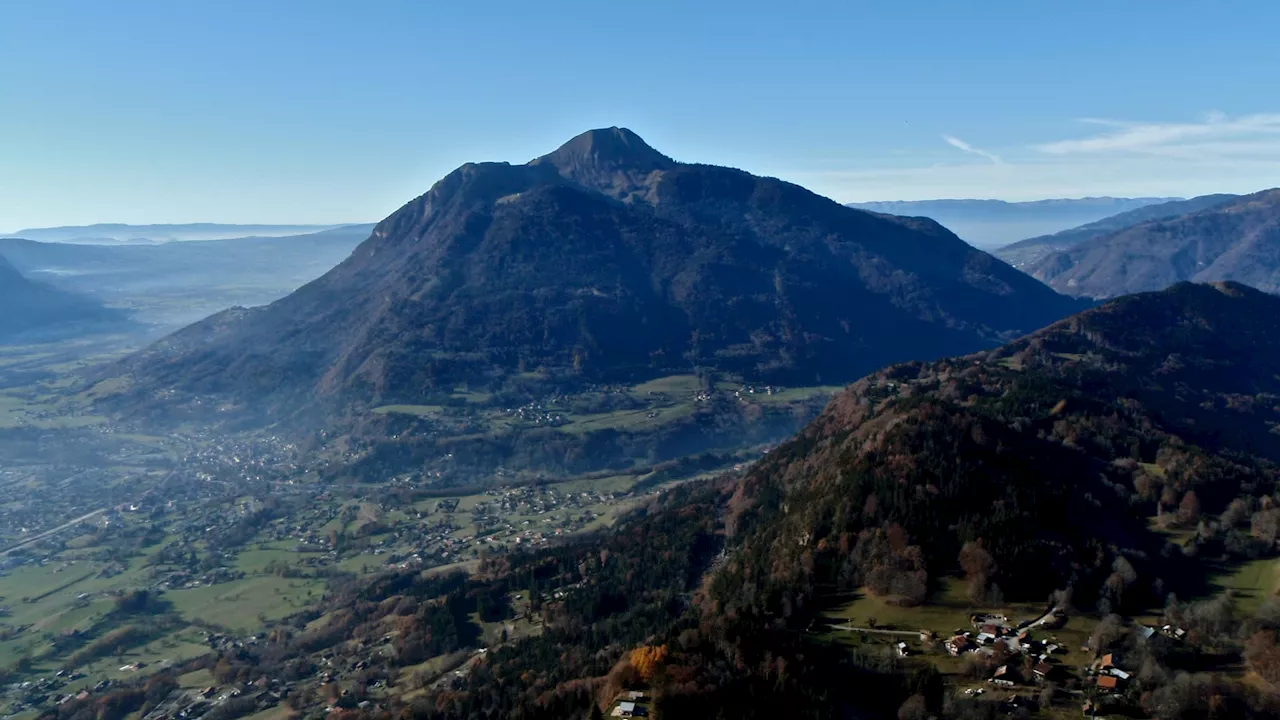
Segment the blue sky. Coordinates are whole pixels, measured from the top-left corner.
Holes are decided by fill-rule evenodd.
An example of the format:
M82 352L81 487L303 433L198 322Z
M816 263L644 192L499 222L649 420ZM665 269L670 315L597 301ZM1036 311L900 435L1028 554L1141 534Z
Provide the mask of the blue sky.
M1279 2L827 2L576 2L256 0L0 2L0 229L99 222L342 222L380 219L461 163L473 160L528 161L588 127L626 125L676 159L729 165L794 181L841 201L977 196L1015 200L1092 195L1189 195L1280 186Z

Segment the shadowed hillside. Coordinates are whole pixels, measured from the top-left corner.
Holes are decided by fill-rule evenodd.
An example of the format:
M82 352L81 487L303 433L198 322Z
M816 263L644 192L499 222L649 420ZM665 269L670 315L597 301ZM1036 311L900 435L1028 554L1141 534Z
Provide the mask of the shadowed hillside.
M35 340L58 338L70 333L90 331L102 331L122 328L126 323L126 313L106 308L89 299L31 281L18 272L4 257L0 256L0 341L12 341L20 337Z

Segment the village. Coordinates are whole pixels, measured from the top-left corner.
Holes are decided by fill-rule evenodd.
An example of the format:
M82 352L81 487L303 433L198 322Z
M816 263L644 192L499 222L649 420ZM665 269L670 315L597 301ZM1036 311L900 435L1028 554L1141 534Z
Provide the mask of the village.
M106 469L29 465L0 469L0 546L0 669L13 670L0 686L0 715L46 708L125 680L181 664L230 642L249 642L268 627L320 600L333 580L387 571L423 570L478 562L482 556L548 544L608 525L655 489L632 492L638 474L558 483L537 482L466 489L454 496L441 491L439 471L402 474L376 485L318 482L317 471L336 459L318 457L304 464L296 447L266 435L258 438L155 438L115 454ZM127 648L70 662L71 655L131 622L119 609L123 597L149 592L164 620ZM278 702L279 687L237 687L204 697L207 685L174 693L191 701L167 717L194 718L224 702ZM31 493L36 486L54 488L56 492Z
M893 655L905 662L927 662L952 676L964 696L987 696L1001 703L1007 712L1016 712L1018 708L1034 708L1057 695L1074 695L1085 718L1100 716L1132 706L1125 693L1141 662L1116 651L1097 652L1089 646L1088 633L1066 627L1074 620L1065 608L1055 606L1037 618L1014 622L999 612L972 612L968 617L970 627L941 632L929 629L914 631L883 625L871 619L864 628L842 623L814 627L841 642L858 641L891 648ZM1131 630L1145 642L1182 643L1187 631L1169 624L1148 625L1136 622Z

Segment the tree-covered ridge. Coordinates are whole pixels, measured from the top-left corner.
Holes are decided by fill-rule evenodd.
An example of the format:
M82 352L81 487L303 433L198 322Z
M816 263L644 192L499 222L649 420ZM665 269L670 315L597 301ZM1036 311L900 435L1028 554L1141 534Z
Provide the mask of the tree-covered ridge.
M1155 203L1123 212L1056 233L1030 238L999 248L993 254L1017 268L1029 267L1038 260L1050 254L1063 251L1094 238L1105 236L1146 222L1173 218L1193 213L1232 201L1240 196L1225 194L1214 194L1187 199Z
M1155 219L1100 235L1017 266L1060 292L1078 297L1111 298L1131 293L1159 290L1181 281L1209 282L1233 280L1271 293L1280 290L1277 273L1280 260L1280 189L1273 189L1235 198L1172 217Z
M1280 447L1272 430L1277 420L1280 300L1240 286L1177 286L1163 293L1131 297L1079 315L993 352L937 362L895 366L863 379L842 394L812 426L759 463L737 490L729 523L743 539L743 554L721 581L726 587L751 586L754 590L725 597L755 612L788 614L811 601L820 587L859 587L873 579L888 593L919 602L925 594L919 571L932 577L970 575L961 554L978 543L991 558L982 593L997 585L1005 596L1043 599L1052 589L1073 585L1077 598L1139 607L1179 585L1191 590L1199 576L1194 566L1149 528L1148 520L1188 527L1237 507L1208 544L1243 554L1271 553L1275 533L1249 533L1249 515L1265 520L1276 485ZM1108 587L1117 556L1138 567L1138 580ZM877 539L888 530L898 539L886 542Z

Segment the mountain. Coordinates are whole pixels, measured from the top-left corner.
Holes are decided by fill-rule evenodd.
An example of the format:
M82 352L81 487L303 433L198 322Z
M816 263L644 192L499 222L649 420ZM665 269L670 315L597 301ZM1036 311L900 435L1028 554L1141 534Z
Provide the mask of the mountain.
M159 243L185 241L229 239L253 236L264 237L277 237L313 233L336 228L343 225L246 225L207 223L189 223L185 224L154 224L148 225L102 224L45 228L30 228L10 233L6 237L19 237L41 242L54 242L78 244Z
M1098 237L1048 255L1022 269L1063 293L1081 297L1106 298L1137 292L1161 289L1179 281L1236 281L1270 292L1280 292L1280 189L1273 189L1221 203L1188 215L1151 221Z
M985 249L996 248L1030 237L1061 231L1123 212L1168 201L1174 198L1125 198L1091 197L1078 199L1054 199L1026 202L1008 202L997 200L959 200L955 199L853 203L849 207L896 215L928 217L940 223L974 246Z
M92 297L112 306L130 308L138 321L171 329L189 324L229 307L261 305L274 301L332 269L369 235L373 225L355 225L302 235L279 237L250 237L203 241L197 240L141 245L83 245L15 239L0 239L0 253L28 278L75 293Z
M1072 586L1075 606L1123 612L1164 605L1163 593L1203 594L1206 569L1195 557L1240 560L1274 553L1274 540L1249 536L1249 513L1269 506L1280 468L1280 374L1280 298L1234 283L1203 285L1181 283L1161 292L1128 296L1079 314L994 351L940 361L892 366L853 383L802 434L768 454L735 490L729 522L739 537L742 561L730 564L719 606L778 618L816 604L818 593L859 589L914 606L948 578L965 578L976 603L998 586L1006 599L1040 601L1055 589ZM1178 528L1192 528L1185 553L1169 544Z
M629 381L703 368L740 374L753 380L806 384L843 382L889 362L972 351L1060 318L1079 306L988 255L975 250L931 220L885 216L846 208L794 185L732 169L679 163L661 154L627 129L612 128L584 133L550 154L523 165L465 164L376 226L369 238L335 269L266 308L227 311L182 331L126 361L118 370L133 376L132 397L149 402L161 391L169 402L198 404L205 395L239 407L290 409L318 400L356 407L422 402L439 389L463 384L499 389L512 380L549 376L556 383Z
M1215 194L1145 206L1053 234L1026 239L998 249L992 253L1015 267L1022 268L1052 253L1062 251L1091 239L1116 232L1149 221L1167 219L1204 210L1237 199L1237 195Z
M1162 292L1131 296L1082 313L1000 348L964 357L890 367L853 384L806 430L743 473L689 482L653 496L606 531L485 557L472 574L409 567L331 586L296 633L270 633L253 651L226 655L220 667L241 677L278 677L303 662L349 667L379 646L385 672L421 667L424 658L484 655L444 682L425 686L412 705L440 720L504 717L543 720L608 716L620 697L637 699L657 718L929 718L1065 717L1079 711L1085 694L1111 718L1277 718L1276 605L1262 597L1277 550L1280 393L1280 299L1236 284L1214 285L1181 284ZM1205 581L1207 571L1239 570L1260 590L1228 592ZM409 699L380 698L389 714L412 713ZM1092 666L1125 682L1102 694ZM500 644L484 637L478 622L504 627ZM952 656L944 642L962 632L968 649ZM299 700L320 708L327 696L293 691ZM996 699L973 697L979 684ZM387 618L400 630L388 641Z
M106 308L90 299L55 289L28 279L0 255L0 342L41 340L87 330L102 331L123 326L127 316L120 311Z

